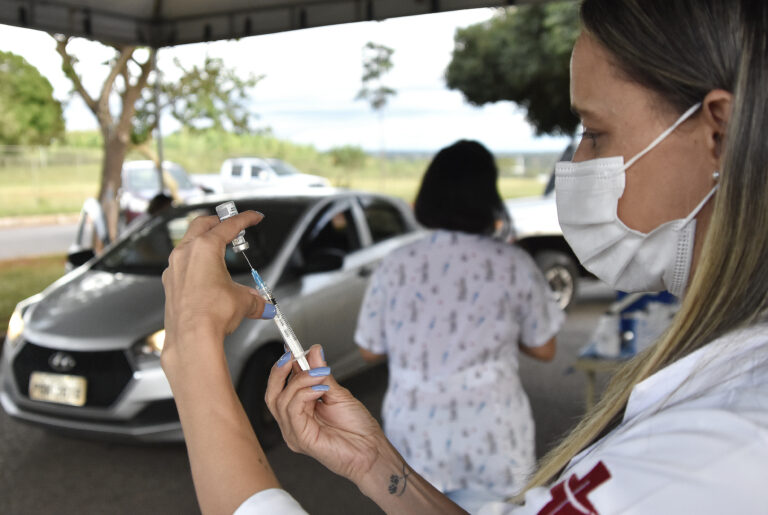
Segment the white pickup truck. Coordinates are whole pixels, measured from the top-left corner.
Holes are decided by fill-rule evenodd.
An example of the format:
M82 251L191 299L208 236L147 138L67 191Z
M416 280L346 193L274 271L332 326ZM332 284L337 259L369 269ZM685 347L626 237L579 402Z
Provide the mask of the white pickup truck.
M543 273L557 297L560 306L564 309L568 307L576 296L578 289L578 278L592 276L580 264L564 238L558 221L554 189L554 170L542 195L540 196L506 200L505 205L511 218L517 244L529 252ZM559 160L571 160L574 149L572 144L565 151Z
M247 157L225 159L218 174L198 174L190 176L193 181L210 192L219 193L239 192L268 187L301 187L322 187L331 185L327 178L302 173L285 161L273 158Z

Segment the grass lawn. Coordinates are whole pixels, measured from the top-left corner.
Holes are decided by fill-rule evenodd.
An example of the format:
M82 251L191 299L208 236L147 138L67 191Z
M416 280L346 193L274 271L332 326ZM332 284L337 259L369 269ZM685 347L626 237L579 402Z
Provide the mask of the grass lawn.
M39 257L0 261L0 334L4 337L7 330L7 325L14 308L18 302L41 291L64 274L66 257L64 254Z
M85 199L96 195L98 191L99 164L87 165L52 165L40 168L8 167L0 169L0 217L51 214L67 214L79 212Z

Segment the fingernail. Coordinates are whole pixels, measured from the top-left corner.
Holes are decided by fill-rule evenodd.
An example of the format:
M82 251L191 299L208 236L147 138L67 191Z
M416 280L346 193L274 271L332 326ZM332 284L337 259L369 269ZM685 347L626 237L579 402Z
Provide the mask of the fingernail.
M281 367L291 359L291 352L285 352L287 353L283 354L277 362L277 367Z
M321 358L324 362L325 360L325 356L324 351L322 347L320 347Z
M309 370L309 375L313 377L319 377L326 376L330 374L330 368L328 367L320 367Z
M264 319L272 319L275 317L276 313L276 309L274 305L270 303L266 303L261 318Z
M311 388L312 390L317 391L321 391L325 392L329 391L330 387L327 385L319 384L321 385L313 385Z

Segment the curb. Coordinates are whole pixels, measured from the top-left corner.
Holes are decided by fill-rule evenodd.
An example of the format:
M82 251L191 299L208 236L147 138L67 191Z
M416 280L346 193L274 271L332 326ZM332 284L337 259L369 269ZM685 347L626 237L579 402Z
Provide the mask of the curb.
M9 217L4 217L0 218L0 229L4 229L26 227L48 225L56 225L75 224L79 219L79 214L55 214L53 215L23 216Z

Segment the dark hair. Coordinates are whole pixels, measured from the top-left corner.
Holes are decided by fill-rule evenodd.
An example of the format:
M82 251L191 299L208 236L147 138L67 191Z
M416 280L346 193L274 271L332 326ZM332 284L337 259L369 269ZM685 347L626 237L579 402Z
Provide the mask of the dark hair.
M504 205L497 189L498 170L492 154L481 144L475 141L460 140L438 152L431 162L424 175L415 203L414 209L417 220L425 227L435 229L444 229L479 234L489 234L493 232L497 220L504 217Z
M159 193L152 198L148 204L147 213L154 216L169 207L171 207L173 199L169 196L163 193Z

